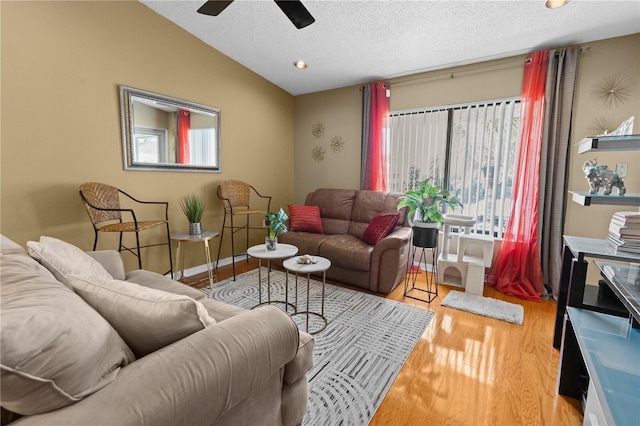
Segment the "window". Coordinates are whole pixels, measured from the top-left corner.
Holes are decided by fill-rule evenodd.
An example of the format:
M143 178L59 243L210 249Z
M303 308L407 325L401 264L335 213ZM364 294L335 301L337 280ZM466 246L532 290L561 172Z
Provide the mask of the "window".
M505 100L481 102L470 104L405 111L392 111L390 115L389 168L390 191L404 192L428 177L433 177L462 201L464 207L461 214L476 217L477 221L474 232L502 237L510 209L520 113L520 99L514 98Z
M136 126L134 131L133 138L135 142L134 146L133 157L135 162L163 163L167 163L167 131L164 129L159 129L141 126Z

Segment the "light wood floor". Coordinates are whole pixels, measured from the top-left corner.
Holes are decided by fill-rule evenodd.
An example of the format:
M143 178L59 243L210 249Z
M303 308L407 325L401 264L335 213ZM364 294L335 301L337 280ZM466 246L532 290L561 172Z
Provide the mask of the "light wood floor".
M408 425L581 425L583 420L579 401L557 395L556 382L559 351L552 347L556 304L550 301L532 302L509 297L486 286L484 296L521 304L524 308L524 323L520 326L440 306L450 288L440 284L438 297L431 304L404 297L402 284L386 298L433 311L435 315L409 357L371 422L371 426ZM257 260L236 262L236 274L257 268ZM231 266L220 268L218 279L225 279L231 276Z

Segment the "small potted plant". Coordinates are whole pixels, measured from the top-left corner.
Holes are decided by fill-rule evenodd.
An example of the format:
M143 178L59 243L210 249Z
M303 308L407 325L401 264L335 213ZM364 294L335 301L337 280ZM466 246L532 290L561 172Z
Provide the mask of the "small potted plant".
M277 235L281 233L287 232L287 228L285 223L288 219L287 215L282 208L277 212L264 212L265 216L265 223L268 229L268 235L265 239L266 250L277 250Z
M409 221L414 230L414 244L421 247L436 247L438 230L443 222L442 208L447 206L455 210L456 207L463 207L462 203L439 185L435 183L434 178L429 178L419 182L416 190L407 190L398 205L398 209L409 207L408 217Z
M180 206L189 222L189 235L199 235L202 233L201 220L205 205L204 199L202 197L195 195L187 195L179 199Z

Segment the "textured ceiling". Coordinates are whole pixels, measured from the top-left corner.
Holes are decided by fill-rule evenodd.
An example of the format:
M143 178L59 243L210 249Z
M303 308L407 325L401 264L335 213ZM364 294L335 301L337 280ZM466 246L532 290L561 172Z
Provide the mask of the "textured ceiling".
M438 0L407 1L393 0L348 1L326 0L302 0L317 22L301 30L297 30L272 0L236 0L217 17L198 14L196 10L205 1L165 0L139 0L144 4L205 42L293 95L298 95L433 70L522 54L541 49L565 46L640 32L640 1L572 0L564 7L552 10L545 8L543 0L482 1ZM300 59L308 63L308 69L298 71L292 63Z

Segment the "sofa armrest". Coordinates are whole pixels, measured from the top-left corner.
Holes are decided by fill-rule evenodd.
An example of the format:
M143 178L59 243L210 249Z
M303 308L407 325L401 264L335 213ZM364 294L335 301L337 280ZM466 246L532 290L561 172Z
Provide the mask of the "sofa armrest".
M267 385L269 379L276 375L282 380L284 366L297 355L299 334L297 327L285 313L273 306L265 306L233 317L202 330L134 362L121 370L115 381L99 391L72 405L44 414L20 418L14 425L42 424L89 425L119 424L124 425L172 425L187 424L210 425L253 392Z
M373 251L372 256L379 256L383 252L390 249L398 249L408 244L410 239L411 233L411 228L407 227L400 227L392 232L388 235L380 240L374 247Z
M377 243L374 248L371 254L371 260L369 289L372 291L387 294L393 290L406 271L406 265L410 244L411 228L407 227L402 227L395 230Z
M101 264L114 279L121 280L125 280L125 268L121 256L119 252L115 250L105 250L103 251L90 251L86 253Z

